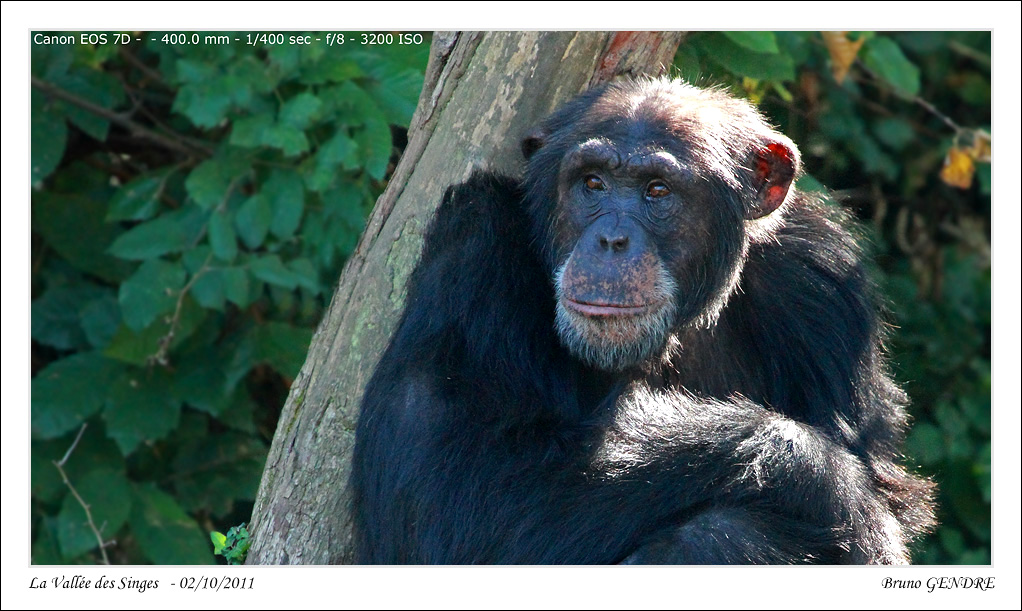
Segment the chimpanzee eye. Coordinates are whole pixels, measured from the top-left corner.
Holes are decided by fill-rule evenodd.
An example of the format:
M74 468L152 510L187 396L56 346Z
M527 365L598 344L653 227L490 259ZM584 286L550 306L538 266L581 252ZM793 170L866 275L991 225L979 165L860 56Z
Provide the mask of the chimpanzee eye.
M645 194L647 198L660 198L668 195L672 192L667 185L661 181L652 181L647 186Z
M601 178L597 176L593 175L589 175L584 178L584 183L587 189L594 190L604 190L605 186Z

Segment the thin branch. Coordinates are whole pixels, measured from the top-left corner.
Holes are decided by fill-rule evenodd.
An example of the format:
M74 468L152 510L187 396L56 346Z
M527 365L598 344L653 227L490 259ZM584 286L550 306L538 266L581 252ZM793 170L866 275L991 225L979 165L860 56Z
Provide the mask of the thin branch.
M940 119L953 130L954 130L956 134L962 131L962 128L954 121L939 111L930 103L917 95L913 101Z
M172 138L156 132L117 113L79 97L39 78L32 76L31 81L33 87L47 94L72 104L127 129L136 136L144 138L171 150L188 155L203 157L209 157L213 151L203 146L188 146L179 139Z
M136 89L122 80L125 92L135 105L132 111L133 114L136 109L152 122L156 127L174 135L175 138L185 145L210 154L212 153L212 148L207 144L197 139L193 138L177 133L167 124L158 117L155 113L151 112L142 99L140 91Z
M938 110L930 103L917 94L914 94L910 101L920 106L941 120L957 134L961 132L962 128L955 122L947 116ZM881 78L860 59L856 59L856 64L862 71L870 77L875 85L891 89L891 85L885 80Z
M161 74L148 66L139 59L124 46L119 47L119 55L153 82L168 90L173 91L173 87L166 82Z
M87 423L83 423L74 441L60 461L55 463L58 468L62 468L66 463L72 453L80 441L87 427Z
M82 437L87 426L87 423L83 423L75 439L60 461L53 461L53 463L61 475L63 482L68 488L73 496L85 512L88 526L96 538L102 558L103 564L110 565L109 557L106 552L106 547L115 543L114 541L105 542L102 537L100 529L96 526L91 513L89 504L83 499L71 483L63 467L77 446Z
M966 45L958 41L951 41L947 44L950 50L963 56L971 59L987 69L991 68L991 59L990 55L982 52Z
M212 250L201 266L192 276L179 293L173 315L168 320L168 332L160 338L158 351L148 359L163 366L167 364L167 355L171 343L176 333L176 328L179 323L185 297L196 281L210 270L210 262L214 256ZM220 203L213 209L213 214L217 214L224 209L231 195L242 177L234 177L226 189ZM208 223L206 223L191 245L194 248L206 233L208 229Z
M211 251L201 266L192 276L179 293L176 303L174 312L168 321L168 330L166 334L159 339L159 346L157 352L147 359L162 366L168 364L167 355L176 333L176 329L179 323L185 297L191 289L196 281L210 270L209 264L214 254Z

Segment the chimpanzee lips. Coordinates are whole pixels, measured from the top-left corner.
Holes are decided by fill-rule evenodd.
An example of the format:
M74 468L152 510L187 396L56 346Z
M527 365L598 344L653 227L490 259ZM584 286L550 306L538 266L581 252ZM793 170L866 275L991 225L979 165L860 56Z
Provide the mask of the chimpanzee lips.
M564 296L563 302L566 307L586 316L597 317L611 317L634 316L645 314L653 310L658 304L655 303L651 304L629 305L606 303L590 303L577 301Z

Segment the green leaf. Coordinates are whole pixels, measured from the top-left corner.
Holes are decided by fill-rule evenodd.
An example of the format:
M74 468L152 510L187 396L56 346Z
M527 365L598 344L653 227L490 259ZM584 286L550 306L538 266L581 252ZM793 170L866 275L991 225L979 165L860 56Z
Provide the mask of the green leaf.
M216 68L210 63L186 58L182 58L177 60L175 64L177 79L184 83L198 83L207 82L216 77L218 73Z
M204 210L220 205L226 198L233 181L249 169L231 160L214 158L205 161L192 170L185 182L185 187L190 197Z
M229 565L240 565L245 563L246 556L251 544L250 536L245 524L244 522L239 526L233 527L228 531L227 538L230 549L225 555Z
M264 184L261 190L269 203L272 210L272 216L270 231L279 238L284 239L289 238L297 229L300 223L304 209L304 186L301 177L295 172L279 170L274 170L269 178Z
M174 376L172 392L182 401L192 407L217 417L226 408L230 401L227 379L224 370L223 357L218 350L203 348L182 355L181 362Z
M267 54L272 66L280 72L289 74L294 72L298 65L301 58L300 48L296 45L275 45L268 48Z
M239 391L232 394L226 408L217 415L217 418L220 422L233 429L252 434L259 433L254 423L254 404L248 393Z
M273 74L267 67L263 59L253 54L241 54L237 59L228 65L228 72L224 80L231 90L234 103L237 107L245 109L260 108L267 102L262 97L257 98L256 94L270 94L276 89L281 79L279 75Z
M272 209L265 195L261 191L248 198L240 207L235 217L235 225L238 235L248 249L255 250L261 246L269 230L272 218Z
M769 31L732 31L721 33L738 45L756 53L762 53L773 54L779 52L778 46L774 33Z
M57 286L49 290L31 303L31 338L37 342L62 350L81 350L88 347L89 343L82 328L80 310L88 303L107 294L107 290L93 284L84 283L70 286Z
M36 97L33 91L33 102L31 112L31 168L30 179L32 183L37 183L51 174L58 166L63 156L66 146L68 131L64 118L61 113L50 110L42 103L36 104Z
M313 191L323 191L332 187L338 175L338 168L342 163L354 161L354 154L358 149L357 143L349 137L344 130L338 130L332 138L319 147L314 158L307 160L301 168L308 188Z
M123 88L117 78L110 74L95 70L76 70L57 79L55 84L70 93L95 105L112 111L124 98ZM105 141L109 130L109 121L93 112L69 103L63 103L65 116L85 133L99 141Z
M119 300L125 324L134 331L140 331L149 325L161 315L172 312L175 308L181 291L184 286L186 274L181 263L171 263L160 260L151 260L142 264L134 275L122 284L119 291Z
M803 192L816 192L824 194L830 193L829 191L818 179L807 173L801 176L796 182L796 187Z
M866 66L882 79L893 86L896 93L902 97L911 98L918 94L920 86L920 71L904 54L898 44L889 37L879 36L870 40L863 46L862 59Z
M174 171L170 169L138 177L119 188L111 201L106 218L107 222L128 220L133 221L149 219L159 211L160 205L160 195L169 175Z
M266 129L263 133L263 143L268 146L275 148L281 149L285 156L290 157L296 156L309 150L309 143L303 131L290 126L278 124Z
M65 562L59 551L56 536L56 518L45 517L37 523L37 527L33 529L36 535L31 550L31 564L36 565L59 565Z
M205 438L193 439L183 444L172 466L175 473L187 474L175 481L175 497L187 511L207 510L215 516L226 517L233 511L236 501L250 501L255 499L267 453L266 445L255 436L228 430Z
M279 123L300 130L304 130L317 119L323 103L314 94L303 92L292 97L282 106L279 115Z
M116 442L126 457L142 442L151 442L164 438L178 426L181 403L172 393L166 375L156 371L136 370L127 372L106 389L107 401L103 414L107 427L108 436Z
M816 48L813 40L820 35L814 32L806 31L780 31L778 32L773 32L780 53L784 54L790 57L795 65L801 65L810 62Z
M902 150L910 144L916 139L915 131L910 123L904 119L898 118L883 118L876 121L873 125L873 132L881 142L890 148L896 151Z
M296 377L305 361L313 333L312 330L293 326L283 323L270 322L255 328L252 333L254 341L254 361L259 362L267 362L277 371L286 377L292 379Z
M210 245L215 256L222 261L231 263L236 257L238 252L237 237L234 228L234 215L224 211L214 211L210 218L208 234Z
M374 116L368 118L363 129L356 133L356 140L359 145L361 154L365 161L365 169L370 176L377 180L382 180L385 175L392 151L392 138L389 126L382 117Z
M53 504L58 502L69 492L53 462L62 460L78 436L78 430L74 429L62 436L49 440L33 439L31 443L31 492L33 499ZM96 469L113 469L120 473L125 472L125 460L116 445L106 437L102 423L93 420L82 435L63 468L71 482L75 483Z
M120 365L95 352L86 352L76 354L54 362L38 373L31 383L32 433L34 438L48 439L60 436L78 427L103 406L108 386L122 369Z
M410 124L423 84L423 74L421 69L405 69L381 75L379 81L371 82L366 85L365 90L376 102L388 122L392 124L406 126Z
M81 270L113 283L118 283L130 274L135 266L119 259L106 252L111 243L122 233L121 228L103 223L106 206L105 202L80 195L68 195L45 192L34 192L32 202L32 231L42 235L48 245L58 252L68 263Z
M115 295L111 292L87 303L80 311L80 325L90 345L96 348L102 348L108 345L122 321L119 304Z
M71 482L79 495L88 504L94 526L99 530L104 541L110 541L127 520L132 504L131 489L123 471L106 468L93 471L84 477ZM99 543L93 530L89 527L86 514L80 503L69 493L64 499L61 510L58 516L57 533L58 541L62 555L66 559L71 559L98 547Z
M214 546L214 554L221 554L222 551L226 543L226 536L219 532L214 531L210 533L210 538Z
M295 289L298 283L298 277L285 266L277 254L271 254L252 260L249 264L249 268L253 275L257 278L271 284L289 289Z
M759 80L778 81L793 81L796 77L794 63L791 58L783 54L752 53L732 41L721 33L706 33L694 39L693 44L697 45L702 55L715 64L738 76L744 76Z
M224 294L226 299L231 302L242 308L246 307L251 303L250 294L250 284L249 271L244 268L226 268L222 270Z
M327 56L312 64L303 65L299 81L305 84L312 84L317 85L332 82L342 82L362 77L364 73L355 62L348 60L338 60L331 56Z
M195 83L182 86L179 90L173 104L172 109L183 114L196 126L202 128L211 128L216 126L225 118L234 100L235 94L229 81L221 77L212 77L208 81Z
M139 260L154 259L163 255L188 249L201 230L201 211L194 207L190 206L171 212L165 213L155 219L140 223L117 238L109 248L110 253L122 259L131 260Z
M255 147L262 146L264 141L264 135L273 125L273 117L267 112L253 116L239 119L233 122L229 143L236 146L249 147Z
M31 55L31 69L33 75L40 76L46 80L54 80L67 72L74 59L73 48L77 45L55 44L43 44L37 45L33 44ZM65 34L65 32L44 32L48 36L60 34Z
M161 317L144 329L136 332L124 325L119 328L107 347L102 353L108 357L128 363L141 366L149 363L150 358L158 352L161 341L165 339L170 329L165 317ZM179 345L196 330L205 318L208 311L197 305L192 299L185 297L179 320L169 346L170 350Z
M192 282L190 293L199 305L205 308L218 310L222 310L225 304L225 290L223 273L221 269L215 268L211 268L200 275Z
M305 258L300 258L292 260L288 263L288 267L294 272L298 285L310 291L314 294L318 294L320 290L318 275L318 271L312 263L312 262Z
M213 564L214 560L206 537L193 519L188 516L171 496L160 490L154 484L142 484L133 487L134 501L128 522L143 552L155 564L175 564L180 565Z

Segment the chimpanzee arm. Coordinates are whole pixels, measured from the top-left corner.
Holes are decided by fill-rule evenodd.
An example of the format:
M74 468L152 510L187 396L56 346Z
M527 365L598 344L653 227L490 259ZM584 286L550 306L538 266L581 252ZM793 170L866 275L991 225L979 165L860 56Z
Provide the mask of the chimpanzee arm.
M655 488L673 490L679 507L684 508L668 527L646 534L638 549L625 560L629 563L717 564L726 563L897 563L904 558L898 523L872 481L870 472L856 455L816 429L740 398L724 401L701 399L677 392L642 390L632 392L622 403L599 456L600 472L629 474L631 479L643 479Z

